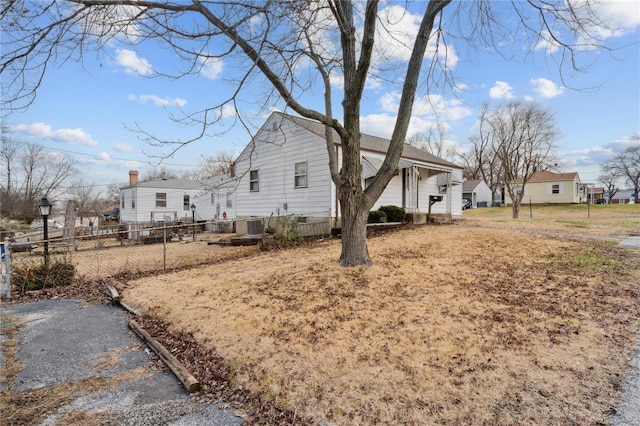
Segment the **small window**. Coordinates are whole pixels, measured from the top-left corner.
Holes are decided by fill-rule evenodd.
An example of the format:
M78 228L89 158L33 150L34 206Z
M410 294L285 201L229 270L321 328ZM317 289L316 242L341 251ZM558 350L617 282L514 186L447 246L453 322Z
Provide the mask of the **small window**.
M226 208L231 208L233 207L232 196L231 192L227 192L226 197Z
M166 197L166 193L156 193L156 201L155 206L158 207L166 207L167 205Z
M131 203L131 208L134 209L135 209L135 205L136 205L135 201L135 197L132 196Z
M183 197L183 210L185 211L189 211L190 209L190 195L185 194Z
M295 188L307 188L307 178L308 162L300 162L295 164L295 185L294 183Z
M253 192L258 192L259 190L259 175L258 170L251 170L250 173L250 191Z
M124 194L122 195L121 196L121 208L124 209L125 207L125 198Z
M560 194L560 185L558 184L553 184L552 187L552 194Z

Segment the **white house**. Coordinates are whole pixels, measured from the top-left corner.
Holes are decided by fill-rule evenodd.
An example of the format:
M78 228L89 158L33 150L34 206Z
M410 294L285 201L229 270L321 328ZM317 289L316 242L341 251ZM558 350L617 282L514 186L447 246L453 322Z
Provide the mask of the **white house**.
M203 182L187 179L161 179L139 183L137 171L129 171L130 181L128 186L120 188L120 223L186 222L191 222L194 217L196 221L229 220L236 218L235 188L237 184L236 180L227 175L215 177ZM193 204L195 211L190 210Z
M239 181L236 197L236 217L295 215L318 218L332 218L338 223L340 214L336 188L330 177L324 124L274 111L236 160L235 169ZM441 201L432 204L431 213L455 218L461 217L462 181L462 167L439 158L418 148L405 144L399 164L399 174L392 179L374 207L374 209L384 205L394 205L402 207L418 221L424 221L429 210L430 196L442 197ZM363 170L363 185L373 176L381 165L389 144L387 139L361 134L361 147ZM339 164L342 160L340 141L336 133L335 140Z
M478 207L479 204L488 207L492 206L492 195L491 190L484 180L481 179L477 180L467 180L463 182L463 198L467 198L471 200L472 204L471 207L474 208Z

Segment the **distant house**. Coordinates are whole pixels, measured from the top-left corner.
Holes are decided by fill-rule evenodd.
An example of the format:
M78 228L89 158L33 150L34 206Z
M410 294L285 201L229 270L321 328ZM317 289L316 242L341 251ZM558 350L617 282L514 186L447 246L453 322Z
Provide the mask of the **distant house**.
M336 188L330 176L324 124L274 111L236 160L235 167L239 181L236 198L237 202L236 217L295 215L339 221L340 211ZM433 203L431 213L452 217L461 217L462 181L462 167L437 157L413 146L405 144L398 166L399 172L391 181L372 209L389 204L403 207L416 218L426 219L431 196L442 197L441 201ZM363 185L376 174L383 161L389 145L389 140L369 135L361 134L362 173ZM342 161L340 140L336 133L335 139L339 162Z
M236 183L234 179L227 175L213 178L204 182L188 179L160 179L139 183L137 171L129 171L130 181L128 186L120 188L120 223L187 222L191 222L194 215L196 221L207 221L235 218L235 193ZM195 212L191 210L191 205L195 206Z
M611 200L611 204L631 204L640 203L640 196L638 196L634 199L633 189L619 189L614 195Z
M470 199L472 203L471 207L474 208L481 206L488 207L492 206L492 195L491 190L485 182L481 179L477 180L468 180L464 181L462 186L463 198Z
M580 178L577 172L563 173L556 173L546 170L535 172L523 188L524 192L523 202L541 205L577 204L587 201L587 196L588 192L586 184L581 183ZM512 205L512 200L505 193L505 201L506 205ZM522 183L522 178L513 182L517 185Z

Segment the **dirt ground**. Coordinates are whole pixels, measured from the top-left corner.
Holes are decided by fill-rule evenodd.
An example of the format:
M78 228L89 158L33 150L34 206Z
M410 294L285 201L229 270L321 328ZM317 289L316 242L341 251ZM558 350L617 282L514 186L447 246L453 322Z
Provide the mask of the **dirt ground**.
M261 399L293 414L294 422L316 424L324 420L337 425L388 424L606 424L615 409L640 324L640 270L637 251L617 248L617 240L626 235L640 235L640 210L637 205L627 208L534 208L521 211L521 219L512 220L508 209L478 209L465 212L465 218L453 225L415 227L369 239L369 248L374 265L345 269L337 264L341 242L331 239L292 249L222 260L215 265L129 281L123 292L126 302L167 324L172 331L192 334L197 342L221 355L230 372L228 378L234 387L260 393Z

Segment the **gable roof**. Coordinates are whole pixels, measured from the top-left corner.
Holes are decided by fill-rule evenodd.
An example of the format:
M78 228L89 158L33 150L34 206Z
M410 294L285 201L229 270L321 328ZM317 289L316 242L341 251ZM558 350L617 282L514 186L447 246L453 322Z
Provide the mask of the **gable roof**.
M579 178L577 172L561 173L556 173L546 170L541 170L534 173L528 181L528 183L552 182L565 181L573 181L577 177ZM519 178L513 181L516 182L522 182L523 178Z
M472 192L475 188L476 190L477 186L484 181L480 179L478 180L467 180L463 182L462 192Z
M203 187L202 183L198 181L189 179L159 179L155 180L147 181L133 185L129 185L119 188L124 189L135 187L148 188L171 189L199 189Z
M420 161L449 167L459 169L463 169L463 167L456 164L440 158L424 150L405 143L401 157L405 159ZM320 137L325 139L325 125L314 120L293 116L280 112L275 112L272 114L280 116L283 120L289 120ZM390 140L362 133L361 134L361 150L379 153L386 154L390 144ZM335 130L333 132L335 144L341 145L339 136Z

